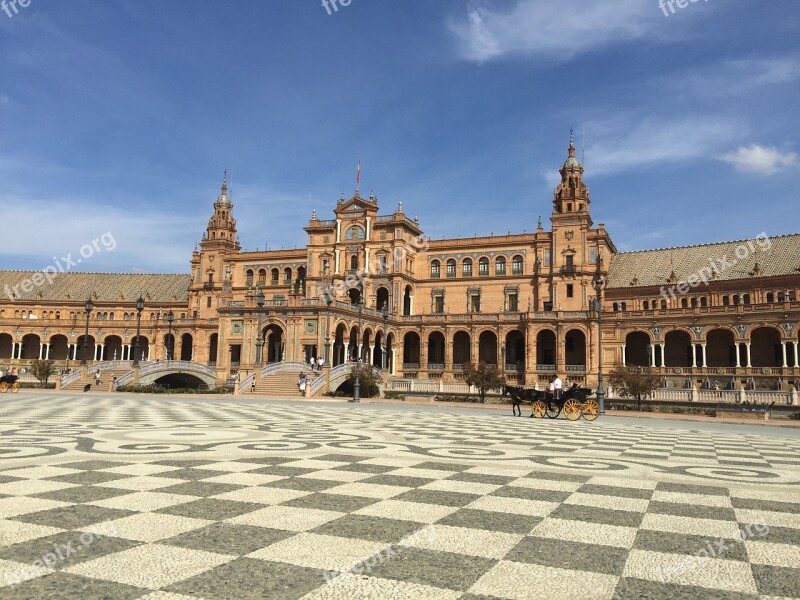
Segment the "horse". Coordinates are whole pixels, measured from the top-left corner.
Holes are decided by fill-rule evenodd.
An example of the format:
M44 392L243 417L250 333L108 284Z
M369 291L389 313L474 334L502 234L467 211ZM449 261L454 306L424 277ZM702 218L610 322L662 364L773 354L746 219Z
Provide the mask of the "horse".
M501 395L503 398L507 393L510 397L512 402L512 412L513 416L521 416L521 410L520 406L527 398L527 394L528 390L524 387L518 386L503 385Z

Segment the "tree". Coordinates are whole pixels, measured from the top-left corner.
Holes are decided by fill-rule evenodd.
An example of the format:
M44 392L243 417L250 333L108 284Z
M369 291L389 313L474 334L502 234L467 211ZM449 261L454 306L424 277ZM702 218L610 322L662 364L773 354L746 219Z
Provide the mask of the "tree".
M480 363L477 365L465 363L462 367L465 377L465 381L468 385L477 387L481 402L485 402L485 396L487 391L500 389L505 383L504 378L500 376L497 366L492 364L488 365L484 363Z
M55 374L55 361L50 359L38 359L31 362L31 371L35 378L40 381L42 388L47 384L49 377Z
M353 366L348 378L340 388L352 395L352 391L354 387L357 373L359 378L360 390L360 396L366 398L371 398L377 396L379 392L378 380L375 375L370 365L364 364Z
M660 387L661 379L657 376L652 374L649 368L645 370L639 367L628 367L621 365L617 365L609 375L609 385L615 389L623 397L637 398L637 410L641 410L641 400L643 396L647 397L651 396L656 389Z

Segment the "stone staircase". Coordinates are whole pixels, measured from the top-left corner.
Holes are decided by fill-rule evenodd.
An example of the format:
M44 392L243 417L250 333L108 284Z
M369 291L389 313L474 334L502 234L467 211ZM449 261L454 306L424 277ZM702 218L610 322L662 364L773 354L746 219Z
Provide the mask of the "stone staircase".
M130 368L115 368L117 369L101 370L100 386L95 385L95 373L90 372L84 377L80 377L61 389L67 391L82 391L86 384L92 384L92 391L108 391L110 383L115 376L118 380L123 375L130 372Z
M275 397L288 398L301 398L298 386L299 376L299 372L281 371L261 379L256 385L255 394ZM324 376L321 373L306 371L307 385L309 385L318 377ZM253 393L250 388L240 390L244 394L248 394Z

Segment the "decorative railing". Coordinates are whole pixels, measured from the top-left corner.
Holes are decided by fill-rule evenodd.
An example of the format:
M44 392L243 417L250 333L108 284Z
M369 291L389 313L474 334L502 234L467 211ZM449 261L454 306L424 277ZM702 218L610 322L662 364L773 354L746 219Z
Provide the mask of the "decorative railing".
M585 372L586 370L586 366L584 365L565 365L565 370L568 372Z
M151 362L146 364L139 369L139 378L144 377L156 373L165 372L169 372L184 373L182 372L195 373L216 380L216 370L206 365L189 361L170 360L166 361ZM128 384L133 379L134 371L130 371L116 380L116 387Z
M553 371L553 373L556 369L556 365L546 364L537 364L536 367L537 371Z
M402 368L405 370L416 370L420 367L419 363L403 363Z
M445 369L445 365L440 363L428 363L427 366L428 370L443 370Z

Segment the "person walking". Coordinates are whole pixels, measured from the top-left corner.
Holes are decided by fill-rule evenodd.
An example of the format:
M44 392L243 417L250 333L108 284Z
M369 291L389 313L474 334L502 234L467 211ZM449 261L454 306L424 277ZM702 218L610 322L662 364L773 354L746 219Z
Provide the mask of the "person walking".
M304 372L301 372L299 379L299 391L301 396L305 396L306 383L307 381L306 376Z
M322 370L324 363L324 358L320 356L317 362L319 371L323 371Z
M101 372L99 368L96 372L95 377L95 385L98 386L100 385L101 379Z

